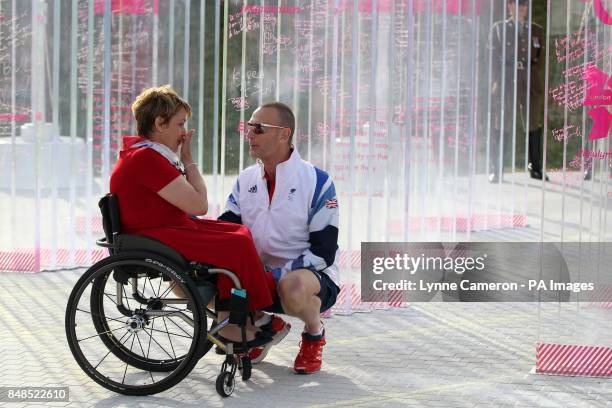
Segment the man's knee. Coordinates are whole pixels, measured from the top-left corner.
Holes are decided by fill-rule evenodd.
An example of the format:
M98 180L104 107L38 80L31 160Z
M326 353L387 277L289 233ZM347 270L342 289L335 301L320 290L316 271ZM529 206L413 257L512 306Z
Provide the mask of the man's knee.
M292 302L296 300L300 300L306 296L305 286L299 276L295 275L289 274L279 281L277 289L280 299L287 301Z
M299 270L288 273L280 280L277 286L279 296L284 303L301 303L316 295L320 289L318 281L312 272L307 270Z

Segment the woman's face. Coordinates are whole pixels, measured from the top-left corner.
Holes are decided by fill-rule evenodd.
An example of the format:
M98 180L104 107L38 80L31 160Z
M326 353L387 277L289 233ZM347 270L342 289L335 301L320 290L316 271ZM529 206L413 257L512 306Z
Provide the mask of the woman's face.
M187 113L184 109L180 109L180 111L170 118L168 122L156 127L156 132L152 135L151 139L156 142L163 144L178 154L178 151L181 144L185 139L187 132L185 125L187 118Z

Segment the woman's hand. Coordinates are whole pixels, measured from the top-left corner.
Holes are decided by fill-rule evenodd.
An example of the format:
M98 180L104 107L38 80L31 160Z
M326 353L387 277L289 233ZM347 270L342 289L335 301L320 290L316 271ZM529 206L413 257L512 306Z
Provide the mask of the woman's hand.
M180 158L185 170L184 177L178 176L164 187L157 192L162 198L182 210L191 215L205 215L208 209L207 192L205 183L198 169L193 160L191 152L191 141L195 130L192 129L184 134L181 139Z
M186 133L183 137L181 146L180 151L180 159L183 164L189 164L193 162L191 151L191 141L193 136L195 132L195 129L191 129L190 131Z

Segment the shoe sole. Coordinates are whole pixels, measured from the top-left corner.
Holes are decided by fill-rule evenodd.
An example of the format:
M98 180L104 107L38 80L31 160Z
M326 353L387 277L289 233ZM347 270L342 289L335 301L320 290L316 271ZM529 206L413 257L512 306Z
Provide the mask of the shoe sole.
M264 360L271 347L277 344L285 338L288 334L291 328L290 324L286 322L285 327L274 336L272 341L271 341L264 346L262 351L260 355L256 359L252 359L251 362L253 364L257 364Z
M295 369L294 367L294 372L297 374L302 375L306 375L315 373L320 371L320 368L317 369L313 371L307 371L304 369Z

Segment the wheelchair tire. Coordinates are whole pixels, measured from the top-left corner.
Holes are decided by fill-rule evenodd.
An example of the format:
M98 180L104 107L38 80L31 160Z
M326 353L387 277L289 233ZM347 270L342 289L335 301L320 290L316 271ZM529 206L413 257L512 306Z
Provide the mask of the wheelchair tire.
M141 251L119 253L102 260L89 268L77 282L68 300L65 322L66 333L70 349L79 366L96 382L109 390L126 395L149 395L165 391L178 383L189 374L204 351L206 335L206 315L193 281L173 263L158 255ZM113 293L91 294L100 290L101 281L106 281L114 268L136 266L145 267L160 277L159 290L161 308L139 308L133 310L126 297L131 316L120 313L116 319L99 313L102 307L100 301L102 296L119 307L120 293L113 300ZM152 321L172 322L188 335L166 331L166 336L154 338L160 330L155 330ZM148 347L146 352L138 333L148 336ZM171 358L150 358L150 351L159 354L165 353ZM190 304L191 308L182 309L168 305L181 303ZM182 291L184 298L172 297L176 286ZM161 294L162 281L169 287ZM175 322L175 318L184 324L185 329ZM117 333L125 329L123 336L117 338ZM178 337L178 343L173 344L173 337ZM111 329L110 324L119 325ZM139 346L134 349L136 339ZM89 331L88 336L81 333ZM127 347L130 338L132 343ZM89 299L84 298L89 293ZM138 354L138 347L142 353Z
M118 338L113 335L105 318L104 308L102 307L103 297L103 289L110 275L104 274L94 279L93 283L91 300L90 305L92 312L92 317L93 323L98 333L109 333L105 336L99 337L113 354L123 361L142 370L158 372L167 372L175 370L182 361L184 356L176 359L163 359L159 360L145 359L129 350L128 348L122 345Z
M235 386L235 382L234 375L229 371L224 371L219 374L216 380L216 390L219 395L223 397L229 397L233 393Z

